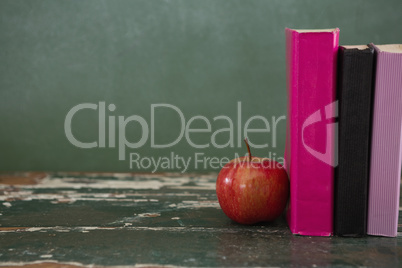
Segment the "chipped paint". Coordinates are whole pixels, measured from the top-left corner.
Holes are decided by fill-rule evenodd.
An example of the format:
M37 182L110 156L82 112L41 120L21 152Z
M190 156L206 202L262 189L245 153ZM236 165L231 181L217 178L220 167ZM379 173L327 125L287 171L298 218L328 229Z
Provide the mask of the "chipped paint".
M132 226L110 227L87 226L65 227L60 227L23 227L19 228L7 229L0 227L0 233L8 233L23 232L36 233L34 232L49 233L60 232L62 233L77 232L104 231L124 230L133 231L152 231L175 232L215 232L222 233L220 232L231 233L242 233L246 231L253 233L257 233L274 234L279 231L275 229L265 228L253 228L253 226L244 226L240 229L233 229L229 227L216 228L214 227L197 227L173 226L175 227L167 226L159 226L155 227L141 226Z
M46 173L40 172L27 172L25 173L10 173L12 174L5 173L1 173L0 176L0 185L33 185L39 183L42 179L46 177Z
M71 178L58 178L46 177L42 182L36 185L33 185L29 188L38 189L57 189L61 188L80 189L84 188L89 189L151 189L155 190L160 189L163 185L160 181L151 179L149 180L138 181L132 180L107 180L91 179L91 181L84 181L83 179Z
M8 208L12 206L13 205L9 202L4 202L2 203L5 207L9 207Z
M69 176L88 177L92 178L97 177L114 177L120 179L135 177L151 178L160 177L174 178L175 177L205 178L216 177L217 173L213 172L205 173L193 173L189 172L184 174L179 172L161 172L149 173L136 172L126 173L120 172L122 173L106 172L72 172L58 172L54 175L66 177ZM11 173L14 174L16 173Z
M19 268L91 268L95 267L102 268L164 268L185 267L187 266L168 265L164 265L149 263L131 265L127 265L107 266L90 264L86 265L78 262L59 262L56 260L36 260L38 261L26 262L0 262L0 266Z
M139 214L136 216L141 217L158 217L162 215L159 213L141 213L143 214Z
M0 227L0 232L13 232L24 230L30 228L28 227Z
M40 255L40 258L51 258L54 256L51 254L43 254L45 255Z
M129 174L111 174L111 177L101 177L90 174L80 177L74 177L70 176L62 177L55 175L48 174L44 177L42 173L41 179L37 184L23 185L19 185L18 188L12 188L8 185L0 185L0 190L3 190L0 196L0 201L4 201L2 206L11 207L15 201L49 201L51 205L68 204L73 204L77 202L102 202L125 203L124 206L132 204L147 203L160 203L160 198L179 197L193 197L197 200L166 204L171 209L182 209L219 208L219 204L204 199L198 200L201 197L199 193L193 193L197 190L214 190L216 177L203 175L193 178L180 174L180 176L175 176L171 174L165 174L161 177L156 177L150 174L133 176ZM114 191L108 193L102 192L98 192L98 190L107 190ZM130 222L139 220L130 218ZM145 195L141 191L148 190ZM162 189L166 189L162 192L157 191Z
M0 266L4 266L13 267L18 268L16 267L31 268L42 268L40 267L47 268L69 268L90 267L95 267L92 265L86 265L76 262L59 262L55 260L46 260L42 261L40 260L36 260L38 261L28 262L0 262Z
M56 204L61 203L72 203L76 201L102 201L125 202L159 202L159 199L150 198L145 197L151 196L165 196L168 194L157 194L147 193L143 199L133 197L144 197L144 194L135 194L137 193L129 194L119 195L99 193L82 193L72 192L67 194L65 193L44 193L36 194L32 191L16 191L14 192L7 192L6 195L0 195L0 201L12 200L13 201L21 200L21 201L44 200L54 200L50 203ZM199 196L192 194L181 194L179 193L174 196Z
M39 182L34 184L21 185L23 189L125 189L142 190L146 189L157 190L167 186L168 188L185 190L191 189L208 190L215 189L215 177L212 177L214 181L211 181L211 177L207 178L197 178L197 186L185 186L195 179L188 177L132 177L125 177L116 179L116 177L111 179L87 178L83 177L81 178L67 177L59 178L49 175L48 175ZM5 188L8 184L1 185L0 189Z
M371 237L349 240L334 238L308 238L292 236L284 219L266 224L251 226L241 226L230 221L219 208L215 191L216 176L189 176L181 174L144 175L136 174L83 174L75 176L68 172L64 175L58 174L49 174L36 185L24 185L12 186L5 184L0 185L0 211L3 215L0 219L0 265L22 267L103 267L99 265L137 264L129 267L161 267L165 264L186 265L194 267L203 267L266 266L267 263L278 266L292 266L292 260L301 261L304 266L318 265L316 256L305 254L311 249L323 249L326 260L335 265L346 265L341 260L351 260L355 265L364 266L371 262L375 266L397 266L397 257L401 235L399 231L397 239L387 239ZM146 181L158 182L157 189L143 187ZM67 182L60 188L50 182L54 179ZM5 202L11 203L10 209L1 204ZM124 188L119 188L123 184L130 184ZM311 256L314 257L314 262L310 263Z
M179 217L174 217L179 225L183 227L185 226L183 222L181 221Z
M217 201L205 200L207 201L201 200L203 201L182 201L181 203L177 204L177 208L179 209L188 208L192 209L203 208L215 208L220 209L220 206L218 202Z

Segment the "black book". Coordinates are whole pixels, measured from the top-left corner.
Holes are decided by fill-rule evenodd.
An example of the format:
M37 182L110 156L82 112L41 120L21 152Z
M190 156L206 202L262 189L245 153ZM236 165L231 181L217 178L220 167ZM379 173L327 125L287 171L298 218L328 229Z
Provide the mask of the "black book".
M367 216L368 189L370 160L371 126L373 76L374 64L374 48L366 46L340 46L338 56L338 86L337 91L339 103L339 130L338 165L335 170L335 205L334 226L335 234L342 236L361 236L366 234Z

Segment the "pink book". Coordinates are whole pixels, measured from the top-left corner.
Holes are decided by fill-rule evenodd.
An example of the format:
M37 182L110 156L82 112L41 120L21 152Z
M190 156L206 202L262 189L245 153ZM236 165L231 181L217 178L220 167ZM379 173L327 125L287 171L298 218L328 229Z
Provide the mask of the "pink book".
M370 44L375 48L376 54L376 74L374 94L373 120L372 127L372 139L370 173L367 228L367 233L371 235L387 236L392 237L397 236L399 201L401 173L402 153L402 45L381 45L377 46Z
M290 180L290 200L287 212L287 220L292 233L301 235L318 236L329 236L333 234L334 174L334 169L336 165L335 150L335 134L336 126L335 119L337 115L336 90L336 75L339 29L313 30L294 30L286 28L286 47L287 69L288 104L287 132L285 154L285 164Z

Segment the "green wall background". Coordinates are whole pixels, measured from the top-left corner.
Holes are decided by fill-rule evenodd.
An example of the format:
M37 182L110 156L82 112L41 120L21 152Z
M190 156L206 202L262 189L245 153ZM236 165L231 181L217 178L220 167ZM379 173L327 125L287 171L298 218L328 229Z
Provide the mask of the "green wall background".
M81 103L114 103L117 109L106 116L141 116L150 124L151 104L166 103L176 106L182 111L187 121L193 116L201 115L211 120L212 132L229 126L222 120L214 122L213 117L224 114L237 122L237 102L242 104L242 126L252 115L262 115L271 121L272 116L279 117L286 114L286 97L284 28L340 28L340 44L402 43L402 1L296 1L213 1L209 0L81 1L0 1L0 171L31 170L62 171L151 171L154 166L147 170L130 169L128 160L118 161L118 148L79 149L70 143L64 134L64 121L69 109ZM137 153L143 157L160 157L174 155L194 158L194 153L203 153L206 157L233 158L236 153L242 155L246 152L245 146L237 147L237 128L235 123L235 147L195 149L184 138L174 147L162 149L151 148L150 137L144 146L136 149L128 148L126 153ZM157 142L172 142L179 134L181 125L178 116L173 110L161 109L156 112L155 138ZM272 134L262 133L251 134L248 139L257 144L268 143L268 148L252 148L253 155L282 157L284 148L285 123L283 119L277 126L277 145L272 145ZM73 134L82 141L96 141L98 133L98 111L82 110L73 120ZM139 124L132 123L126 127L127 140L138 141L140 134ZM211 133L191 135L195 143L210 143ZM217 169L196 167L193 161L188 171L212 171ZM219 135L219 143L225 143L229 137L228 133ZM252 127L262 127L262 121L255 121ZM181 170L177 167L158 171ZM206 125L198 121L199 128Z

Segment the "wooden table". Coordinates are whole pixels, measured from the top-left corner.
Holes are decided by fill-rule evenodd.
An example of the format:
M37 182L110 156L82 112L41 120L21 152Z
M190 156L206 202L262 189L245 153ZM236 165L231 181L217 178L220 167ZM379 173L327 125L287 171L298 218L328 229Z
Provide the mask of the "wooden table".
M195 174L130 174L82 173L2 173L0 177L0 266L48 267L117 266L159 267L165 265L194 267L243 267L247 266L282 267L294 266L303 267L339 266L396 267L401 265L402 249L402 226L400 223L398 238L369 237L357 238L293 236L290 232L283 217L273 222L249 226L238 225L226 217L219 206L215 192L216 174L199 175Z

